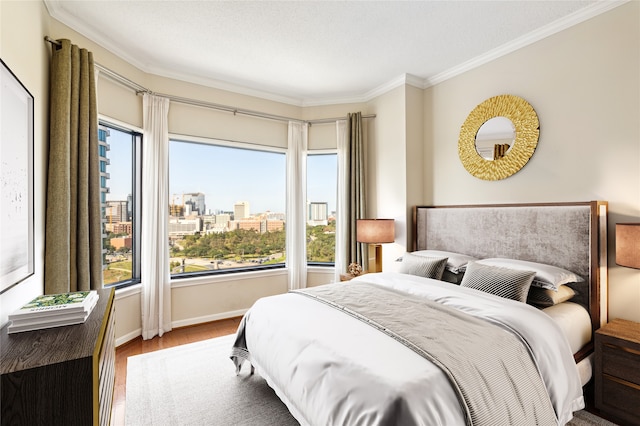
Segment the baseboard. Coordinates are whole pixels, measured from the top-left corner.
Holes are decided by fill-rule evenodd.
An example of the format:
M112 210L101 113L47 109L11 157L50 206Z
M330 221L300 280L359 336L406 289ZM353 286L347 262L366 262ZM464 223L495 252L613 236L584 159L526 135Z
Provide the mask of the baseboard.
M176 328L194 325L209 322L231 318L242 316L249 310L247 309L240 309L240 310L224 312L225 313L214 314L193 318L175 321L172 322L172 328Z
M190 326L209 322L232 318L242 316L249 310L247 309L240 309L242 310L231 311L215 314L198 317L175 321L172 322L172 328L177 328ZM116 339L116 347L120 346L142 335L142 329L140 328Z
M138 329L133 331L127 334L116 339L115 343L116 347L120 346L136 338L142 334L142 329L140 328Z

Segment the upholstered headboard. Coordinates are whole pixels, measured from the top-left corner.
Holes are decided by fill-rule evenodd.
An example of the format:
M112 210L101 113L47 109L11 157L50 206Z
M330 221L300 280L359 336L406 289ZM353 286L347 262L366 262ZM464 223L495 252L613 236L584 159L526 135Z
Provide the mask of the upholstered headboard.
M505 257L548 264L565 268L583 277L586 282L575 285L579 295L577 301L585 306L590 312L594 331L607 321L606 281L607 277L607 202L592 201L590 202L499 205L420 206L414 207L414 250L430 249L457 252L478 258Z

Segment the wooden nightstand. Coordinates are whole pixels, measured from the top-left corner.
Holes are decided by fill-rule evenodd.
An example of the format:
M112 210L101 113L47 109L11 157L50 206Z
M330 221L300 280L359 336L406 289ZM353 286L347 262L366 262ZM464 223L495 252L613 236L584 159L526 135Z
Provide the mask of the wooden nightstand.
M595 406L605 414L626 424L640 424L640 324L632 321L615 319L596 331L595 336Z

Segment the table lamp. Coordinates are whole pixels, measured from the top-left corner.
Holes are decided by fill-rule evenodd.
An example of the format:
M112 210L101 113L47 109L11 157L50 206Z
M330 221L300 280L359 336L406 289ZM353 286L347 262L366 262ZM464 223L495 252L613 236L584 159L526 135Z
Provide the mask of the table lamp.
M394 219L358 219L356 225L356 238L357 242L368 244L368 251L369 267L368 272L382 272L382 248L381 244L394 242L395 232Z
M640 269L640 223L618 223L616 226L616 264L622 266L638 269Z

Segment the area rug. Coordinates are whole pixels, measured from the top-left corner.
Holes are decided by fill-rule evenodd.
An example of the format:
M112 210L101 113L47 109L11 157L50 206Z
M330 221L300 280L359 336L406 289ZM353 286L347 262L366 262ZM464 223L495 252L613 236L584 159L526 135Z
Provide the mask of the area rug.
M235 376L235 368L228 355L235 336L231 335L130 357L127 362L125 424L131 426L171 426L226 425L278 426L299 425L262 377L257 374L248 375L248 365L245 365L240 376ZM615 426L614 424L581 410L568 425L573 426Z
M236 376L235 367L229 356L234 336L230 335L130 357L127 362L125 425L142 426L254 425L258 426L279 425L299 425L266 382L259 374L249 375L249 364L244 365L240 376Z
M566 425L569 426L616 426L618 425L609 421L599 417L587 411L583 410L574 414L574 418Z

